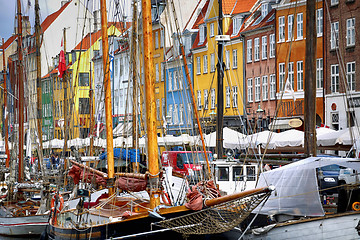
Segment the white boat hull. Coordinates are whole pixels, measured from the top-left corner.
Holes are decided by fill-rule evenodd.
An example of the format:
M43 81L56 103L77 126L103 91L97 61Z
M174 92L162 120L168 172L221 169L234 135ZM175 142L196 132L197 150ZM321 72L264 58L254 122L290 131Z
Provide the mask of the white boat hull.
M34 215L36 216L14 217L0 217L0 235L13 236L20 236L37 235L41 235L41 234L45 229L45 228L48 223L48 219L49 215Z
M333 216L322 217L313 219L296 221L286 224L279 224L266 233L260 235L250 234L245 234L243 240L284 240L289 239L306 240L310 239L313 240L336 239L347 240L360 239L360 212L352 212L345 214L337 214Z

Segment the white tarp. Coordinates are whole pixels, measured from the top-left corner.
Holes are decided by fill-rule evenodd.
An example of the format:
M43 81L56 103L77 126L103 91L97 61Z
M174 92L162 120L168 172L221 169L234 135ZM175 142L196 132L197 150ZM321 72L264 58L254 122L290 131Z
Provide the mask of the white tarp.
M317 145L322 146L333 146L336 144L349 145L353 145L356 139L360 138L359 130L360 132L359 128L354 126L355 127L347 128L342 130L336 131L332 130L327 133L323 134L317 136Z
M275 138L273 140L276 147L290 147L301 146L303 145L304 137L304 132L298 130L292 129L277 134Z
M243 149L247 147L248 143L246 135L226 127L223 130L223 146L224 148L237 149ZM215 147L216 145L216 132L212 132L212 133L205 135L205 145L208 147ZM196 144L201 145L201 141L199 139Z
M43 148L46 149L50 148L51 149L59 148L63 148L64 144L64 140L56 139L56 138L49 141L43 143Z
M273 149L276 147L275 144L274 139L275 141L276 137L279 133L273 132L267 130L265 131L259 132L248 136L247 138L249 143L249 147L256 147L257 145L261 145L263 149L264 149L269 141L269 145L268 147L269 149Z
M313 157L295 162L273 170L261 173L257 187L267 186L271 185L275 186L275 190L260 211L261 214L271 215L280 214L285 214L299 216L323 216L324 214L318 190L318 186L316 174L316 168L334 164L355 169L356 170L360 170L360 162L355 159L343 158L328 158ZM259 207L253 211L255 212L259 211Z

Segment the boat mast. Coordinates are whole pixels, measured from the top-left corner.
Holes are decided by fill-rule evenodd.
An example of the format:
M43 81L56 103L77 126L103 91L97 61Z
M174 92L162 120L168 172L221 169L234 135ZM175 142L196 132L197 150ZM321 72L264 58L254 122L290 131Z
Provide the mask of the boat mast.
M306 52L305 57L305 76L304 89L305 93L304 102L304 108L305 130L304 139L305 151L306 155L311 156L316 156L316 145L317 147L315 124L316 126L316 70L315 66L316 62L316 38L315 10L316 0L308 0L306 4Z
M64 96L63 103L63 108L64 128L64 144L63 148L64 158L65 159L64 164L64 169L67 169L67 165L66 156L67 151L68 131L68 125L67 106L67 102L68 104L67 97L67 71L65 71L63 77L63 91L64 89L63 98ZM63 40L65 63L66 68L64 69L67 69L66 56L66 28L64 28L63 31ZM64 185L68 184L67 183L67 179L65 176L64 181Z
M217 127L216 134L216 152L218 156L219 160L223 158L223 114L224 110L223 103L224 105L223 94L224 96L223 89L223 66L223 42L219 40L218 45L218 53L217 76L218 79L217 84L217 116L216 129ZM223 26L222 22L223 22L222 4L222 0L218 0L219 8L218 30L218 34L221 35L223 34Z
M150 184L150 208L153 209L160 204L160 195L159 164L158 144L157 139L156 129L157 125L156 116L155 87L154 66L153 53L152 49L153 45L152 35L151 0L142 0L142 11L143 33L144 50L143 54L144 60L145 85L146 107L146 124L147 132L148 162L150 178L149 180Z
M5 152L7 157L6 160L6 165L7 169L9 167L10 155L9 147L8 142L8 118L7 99L7 83L6 68L5 59L6 61L5 52L4 38L2 38L3 56L3 73L4 81L3 85L4 97L3 95L4 103L5 118L4 121L5 139Z
M90 136L89 134L90 140L90 144L89 155L92 156L93 156L93 150L94 140L92 132L93 132L94 124L94 116L93 97L93 92L92 73L92 60L91 56L92 48L92 39L91 22L91 18L89 18L90 38L89 60L90 69L89 70L90 74L89 75L89 84L90 88L89 95L90 119L89 127L90 131L89 130Z
M105 112L106 122L107 150L108 178L113 180L114 176L114 164L113 141L113 129L112 118L111 95L111 90L109 58L109 51L107 29L107 21L106 4L106 0L100 0L101 16L101 31L102 35L103 65L104 81L103 83L105 91ZM114 192L114 188L110 186L109 192L110 197Z
M137 94L137 83L136 79L137 75L137 64L136 60L137 52L136 53L137 46L136 42L137 34L137 0L133 0L133 10L132 31L132 42L131 40L132 48L131 56L132 66L132 84L133 90L132 95L133 93L132 123L132 144L133 148L137 147L138 136L137 119L137 105L138 101ZM139 172L139 164L136 158L136 162L133 163L133 166L134 172Z
M37 122L39 143L38 152L38 163L40 167L41 169L42 167L43 154L42 137L42 97L41 76L41 69L40 48L40 28L39 9L39 5L38 0L35 0L35 32L36 50L36 54L37 76L36 82L37 88Z
M23 154L24 140L24 90L23 71L22 60L23 62L22 47L22 20L21 5L20 0L17 0L17 15L18 33L17 40L18 62L18 74L17 72L18 78L18 122L19 128L18 132L19 134L19 153L18 159L19 157L18 168L18 181L22 183L23 177L24 166L23 162L24 158Z

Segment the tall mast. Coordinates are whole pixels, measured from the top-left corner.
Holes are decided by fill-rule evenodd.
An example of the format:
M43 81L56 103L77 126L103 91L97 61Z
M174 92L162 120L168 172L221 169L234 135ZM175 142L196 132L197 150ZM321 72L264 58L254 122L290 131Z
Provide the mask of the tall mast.
M138 101L137 94L137 83L136 79L137 75L137 70L136 66L137 66L136 60L137 52L136 53L137 47L136 41L137 35L137 0L133 0L133 10L132 31L132 42L131 40L132 48L131 56L132 66L132 84L133 90L132 95L133 93L132 123L132 145L134 149L137 145L138 138L137 129L137 105ZM139 172L139 163L134 161L133 166L134 172Z
M112 117L111 94L110 70L109 61L109 51L107 29L107 21L106 4L106 0L100 0L101 14L101 27L102 39L103 61L103 65L104 81L103 83L105 91L105 114L106 120L107 152L108 174L108 179L114 179L114 164L113 141L113 131ZM114 193L114 189L111 187L109 190L109 195L112 195Z
M37 88L37 116L38 134L39 140L38 163L42 168L42 155L43 151L42 142L42 97L41 76L41 70L40 49L40 28L39 9L39 5L38 0L35 0L35 30L36 50L36 54L37 76L36 82Z
M146 124L147 132L148 162L150 177L150 208L153 209L161 203L159 198L160 194L159 167L159 161L158 146L156 130L157 125L156 116L155 87L154 67L153 54L152 28L151 7L151 0L142 0L142 12L144 52L143 51L144 61L145 84L146 110Z
M309 156L316 156L316 143L317 145L316 136L315 123L316 115L316 70L315 66L316 62L316 35L315 12L315 8L316 0L308 0L306 6L306 37L305 72L305 82L304 91L305 91L304 104L305 133L304 135L305 153Z
M18 159L19 157L18 170L19 170L18 177L18 182L22 182L23 178L23 174L24 168L23 160L24 156L23 157L24 135L24 91L23 72L23 68L22 63L23 59L22 50L22 20L21 5L20 0L17 0L17 12L18 34L17 41L18 61L18 95L18 117L19 131L18 129L19 137L19 153Z
M5 117L4 121L5 139L5 152L7 156L6 161L6 167L9 167L10 155L9 147L8 142L8 118L7 99L7 83L6 68L5 59L6 61L5 52L4 38L2 38L3 54L3 68L4 78L3 89L4 97L3 95L4 103L4 111Z
M224 95L223 90L223 42L219 40L218 45L218 53L217 76L218 80L217 83L217 116L216 129L217 127L216 134L216 148L217 148L216 152L218 156L219 159L223 158L223 113L224 109L223 104L224 103L223 96ZM222 24L223 20L222 5L222 0L218 0L219 8L218 32L219 36L223 34L223 28Z
M92 42L91 20L91 19L92 18L89 18L90 38L89 61L90 67L89 73L90 71L89 78L89 84L90 88L89 95L90 115L90 137L90 144L89 155L92 156L93 156L93 147L94 141L92 132L94 127L93 128L94 122L94 117L93 98L93 92L92 73L92 62L91 58Z
M67 146L68 136L68 125L67 102L68 104L67 97L67 79L68 75L66 70L63 76L63 87L64 93L63 97L64 97L63 101L63 105L64 129L64 148L63 146L64 159L66 159ZM64 48L65 62L65 66L66 64L66 28L64 28L63 31L63 40ZM64 161L65 163L65 165L67 165L66 162L68 161ZM64 166L66 170L66 168L68 166Z

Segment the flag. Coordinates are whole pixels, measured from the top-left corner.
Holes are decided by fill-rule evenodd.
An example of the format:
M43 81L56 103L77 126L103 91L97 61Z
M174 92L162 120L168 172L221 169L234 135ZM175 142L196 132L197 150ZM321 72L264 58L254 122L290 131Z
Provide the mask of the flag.
M65 56L63 48L63 41L61 41L61 50L59 56L58 74L58 76L61 78L63 78L63 76L66 71L66 63Z

